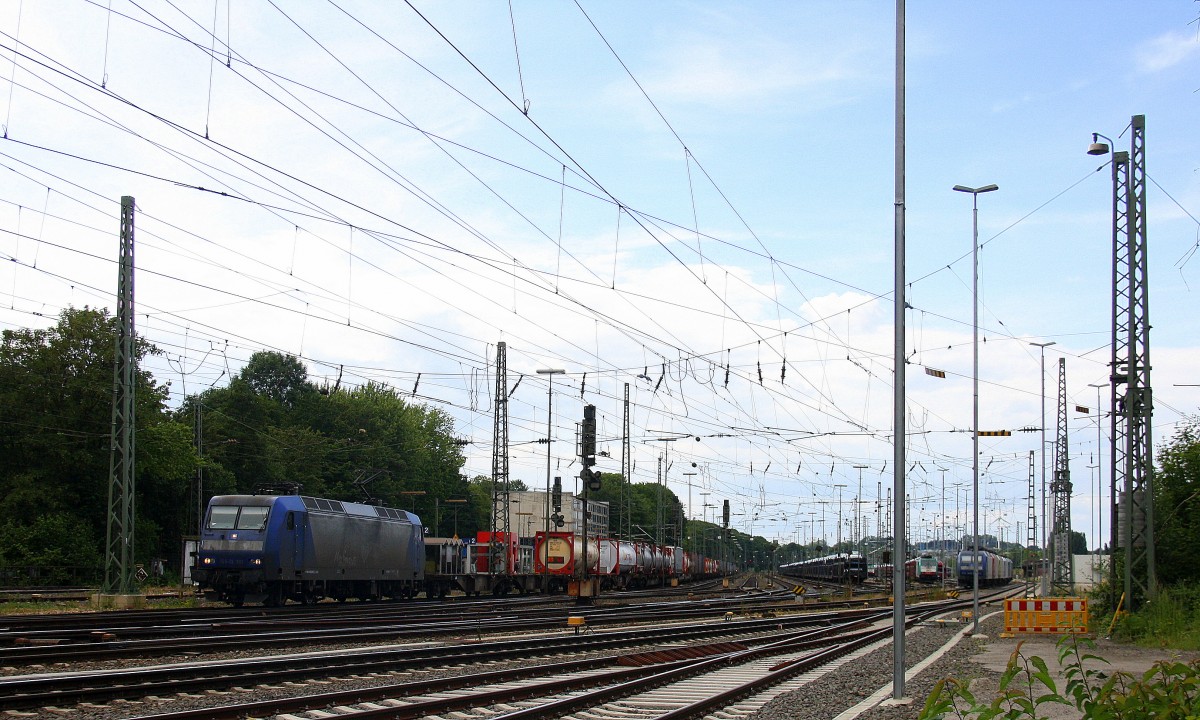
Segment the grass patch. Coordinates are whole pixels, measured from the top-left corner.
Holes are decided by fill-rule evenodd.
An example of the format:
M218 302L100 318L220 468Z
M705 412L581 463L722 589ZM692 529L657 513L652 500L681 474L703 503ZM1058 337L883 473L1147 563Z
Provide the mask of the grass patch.
M1114 637L1148 647L1169 648L1184 650L1200 650L1200 585L1188 584L1161 590L1155 600L1146 602L1137 612L1123 615L1114 628Z

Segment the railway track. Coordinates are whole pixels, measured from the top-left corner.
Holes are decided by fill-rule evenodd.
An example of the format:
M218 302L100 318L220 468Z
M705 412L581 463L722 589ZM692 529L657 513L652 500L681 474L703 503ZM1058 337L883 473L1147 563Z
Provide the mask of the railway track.
M454 711L461 720L468 720L479 706L486 717L563 717L601 707L605 717L686 717L706 702L729 708L751 693L758 698L745 707L756 707L788 684L806 663L825 663L866 643L890 643L890 609L862 609L785 615L755 619L717 619L709 607L707 619L652 628L608 629L576 636L559 631L551 636L529 636L483 641L461 635L447 642L182 663L149 667L14 676L0 679L0 712L63 711L106 703L104 712L137 713L139 708L187 708L161 714L162 718L240 717L411 717ZM935 613L965 607L970 601L909 606L910 624ZM641 607L641 614L686 603L658 603ZM256 701L214 708L214 701L228 703L238 697L251 697ZM330 684L347 689L327 693ZM318 715L295 715L313 709ZM609 613L616 625L619 612Z
M462 613L453 608L424 606L419 612L375 609L362 614L302 615L271 613L223 620L116 626L105 623L46 627L8 628L0 632L0 666L25 666L149 656L156 657L315 644L385 642L446 636L469 636L562 628L569 614L584 617L589 626L623 625L654 620L683 620L715 617L730 612L737 614L793 611L795 602L789 596L764 594L756 597L579 608L560 602L550 607L516 607L503 603L490 603L476 612Z
M660 651L557 663L432 681L427 680L340 692L187 710L142 716L145 720L191 720L196 718L299 717L298 713L317 712L312 717L342 717L364 720L378 718L419 718L454 713L457 718L562 718L585 710L589 716L647 718L647 707L682 709L700 702L715 702L787 679L823 662L885 637L887 629L863 630L863 621L850 621L843 624L797 633L771 635L750 644L729 642L697 646L671 653Z
M297 718L400 719L450 715L462 719L531 720L541 718L672 720L702 716L720 709L720 718L747 715L781 692L797 689L818 676L823 668L834 668L838 660L874 644L886 643L892 632L889 622L876 622L873 628L861 630L861 622L762 640L756 647L736 647L728 643L691 648L691 657L679 658L660 651L625 657L619 666L609 659L557 665L549 676L543 666L436 681L425 681L273 701L264 701L140 716L139 720L179 720L260 717ZM909 619L913 624L926 615Z
M0 616L0 646L17 634L28 636L39 633L49 637L68 637L73 630L80 635L96 631L112 631L128 628L187 626L208 623L266 622L283 620L294 623L327 621L331 619L363 616L426 617L431 613L458 612L464 614L477 614L501 611L524 611L528 609L574 607L576 599L561 595L507 596L501 599L456 597L450 599L419 600L399 602L324 602L314 605L290 605L272 608L256 607L217 607L81 613L56 613ZM667 599L750 599L761 594L720 588L714 583L689 586L606 594L602 600L607 606Z
M336 651L248 659L244 658L105 671L69 672L0 678L0 710L24 709L187 692L227 691L238 686L303 681L314 677L341 676L474 664L483 661L525 660L531 657L599 652L672 644L679 646L740 637L751 638L765 634L791 634L829 626L835 622L858 623L881 616L880 611L861 610L850 613L821 613L782 618L715 622L715 617L700 623L655 628L503 639L488 642L460 641L455 643L363 649L351 653Z

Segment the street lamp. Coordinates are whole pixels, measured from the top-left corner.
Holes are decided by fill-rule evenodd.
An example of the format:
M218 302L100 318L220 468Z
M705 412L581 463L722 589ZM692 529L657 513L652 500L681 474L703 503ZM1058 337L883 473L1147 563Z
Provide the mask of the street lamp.
M803 559L808 559L810 552L810 546L815 545L816 527L816 511L807 511L810 518L808 522L809 529L806 537L806 541L803 553ZM811 553L815 556L815 550Z
M399 491L398 494L412 497L412 511L415 515L416 497L425 495L427 491L421 490L409 490L407 491Z
M683 475L687 477L688 493L688 500L687 513L684 524L689 525L694 518L692 515L692 499L691 495L692 485L691 477L698 474L695 472L684 472ZM693 546L693 553L695 549Z
M543 500L544 508L544 528L543 545L547 540L549 532L551 485L551 453L552 431L552 397L553 375L566 373L564 369L537 369L536 373L540 375L548 375L548 382L547 441L546 488ZM543 586L543 591L547 590Z
M1097 517L1098 524L1095 540L1098 549L1102 550L1103 546L1101 539L1103 535L1103 504L1101 500L1102 496L1102 470L1103 466L1101 462L1102 434L1101 423L1103 415L1101 408L1101 388L1109 387L1109 383L1097 383L1088 385L1097 389L1097 413L1096 417L1097 427Z
M825 514L825 506L831 503L830 501L824 500L815 501L821 506L821 518L820 522L821 526L821 541L827 551L829 547L826 535Z
M1110 150L1110 144L1098 142L1098 138L1102 137L1112 143L1113 141L1107 136L1100 133L1093 133L1093 142L1088 146L1087 154L1095 156L1107 155Z
M458 528L457 523L458 511L460 506L467 503L467 499L447 499L445 502L453 505L454 515L454 539L458 539Z
M978 590L979 542L979 508L978 495L979 465L979 399L978 380L979 370L978 337L978 219L977 199L979 194L999 190L998 185L991 184L974 188L961 185L952 186L954 191L970 193L973 199L973 245L972 249L973 267L973 443L973 509L974 517L973 526L974 566L973 579L973 635L978 633L978 609L979 594Z
M862 491L862 471L868 468L868 465L854 465L853 467L858 469L858 493L856 499L855 508L856 514L855 514L857 530L856 531L856 543L858 547L859 554L862 555L862 520L861 513Z
M939 526L939 560L942 564L942 585L945 586L946 550L946 536L945 529L946 521L945 498L945 474L949 469L940 467L935 468L941 472L941 514Z
M1110 435L1110 560L1109 564L1110 602L1113 609L1117 608L1117 583L1115 553L1118 543L1117 471L1116 464L1118 426L1117 405L1117 346L1118 300L1114 295L1112 311L1114 330L1111 350L1110 379L1110 411L1112 415L1112 431ZM1123 197L1123 187L1129 180L1131 165L1129 152L1112 150L1111 164L1112 212L1111 234L1114 258L1113 267L1113 284L1118 285L1118 264L1116 258L1122 234L1122 221L1126 233L1134 233L1132 199L1128 194ZM1093 140L1086 153L1097 157L1109 154L1111 145L1115 145L1112 139L1100 133L1093 133ZM1126 557L1125 588L1127 592L1131 589L1131 572L1130 559ZM1128 497L1132 503L1132 487L1127 481ZM1098 142L1102 136L1108 143ZM1135 371L1130 370L1128 375L1133 376Z
M1046 457L1045 450L1046 446L1045 431L1046 422L1045 417L1045 348L1056 344L1055 340L1044 343L1028 343L1032 346L1040 347L1041 363L1041 454L1042 465L1041 469L1042 519L1043 517L1041 538L1042 556L1044 557L1047 550L1047 528L1049 521L1046 492ZM1037 569L1041 570L1041 561L1039 560ZM1033 535L1037 536L1035 527Z
M834 487L838 488L838 507L837 548L836 554L840 554L840 549L842 526L842 493L841 489L848 486L845 484L835 484Z

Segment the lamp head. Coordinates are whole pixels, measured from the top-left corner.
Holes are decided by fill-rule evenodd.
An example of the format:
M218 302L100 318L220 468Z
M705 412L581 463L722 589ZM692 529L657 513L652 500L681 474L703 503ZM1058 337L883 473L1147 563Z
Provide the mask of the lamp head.
M1108 143L1099 142L1098 137L1098 133L1093 133L1093 142L1088 146L1087 154L1095 156L1104 155L1108 154L1110 149Z
M959 192L970 193L974 195L987 192L998 190L998 185L994 184L991 184L976 188L961 185L955 185L952 189Z

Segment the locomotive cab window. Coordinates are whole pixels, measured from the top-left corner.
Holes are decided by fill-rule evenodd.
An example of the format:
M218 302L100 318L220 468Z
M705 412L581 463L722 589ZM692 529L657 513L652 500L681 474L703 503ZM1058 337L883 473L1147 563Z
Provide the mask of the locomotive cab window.
M210 511L207 527L211 530L260 530L265 528L269 507L261 506L249 506L245 507L233 506L213 506Z
M269 507L257 506L251 507L242 507L237 523L237 529L247 529L260 530L265 528Z
M229 529L235 529L237 516L239 508L235 506L213 506L210 511L208 525L208 529L218 530Z

